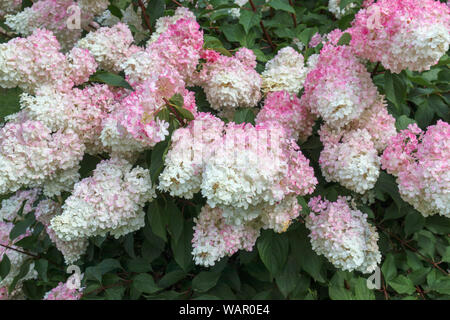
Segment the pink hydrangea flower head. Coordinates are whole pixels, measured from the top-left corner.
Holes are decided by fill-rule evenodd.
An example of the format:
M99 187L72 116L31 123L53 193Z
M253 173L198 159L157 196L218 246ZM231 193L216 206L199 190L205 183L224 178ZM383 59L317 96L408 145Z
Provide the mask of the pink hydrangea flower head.
M373 62L380 62L387 69L397 74L406 68L415 71L428 70L431 66L436 64L439 60L448 50L450 41L450 9L446 4L439 1L429 0L383 0L375 2L367 2L364 9L358 12L348 32L352 35L351 45L356 54Z
M312 128L316 119L315 115L311 114L309 110L304 105L300 103L300 99L295 95L282 90L277 92L270 92L267 96L263 107L257 116L256 123L259 124L270 121L274 121L283 125L293 139L304 141L312 134Z

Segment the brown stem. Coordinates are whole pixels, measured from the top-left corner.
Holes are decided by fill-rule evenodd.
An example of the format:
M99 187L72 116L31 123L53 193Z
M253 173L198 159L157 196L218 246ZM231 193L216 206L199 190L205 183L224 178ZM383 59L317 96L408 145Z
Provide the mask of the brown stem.
M138 0L138 3L141 9L142 13L142 14L144 18L145 23L150 32L152 32L152 29L149 17L146 11L146 9L144 3L143 4L142 0Z
M387 230L379 224L378 223L378 227L384 232L395 239L400 242L401 245L405 247L421 256L424 260L431 264L432 266L440 271L445 275L446 275L450 274L440 267L439 267L438 263L435 262L429 259L420 252L415 248L409 245L408 242L400 238L396 235Z
M380 62L377 62L377 63L374 68L371 74L371 78L372 77L375 75L376 75L377 70L380 64Z
M295 28L297 26L296 15L295 13L291 13L291 15L293 22ZM293 0L289 0L289 4L294 8Z
M31 253L17 249L6 245L0 244L0 246L1 246L8 249L24 254L28 255L35 258L39 258L39 256L37 255L35 255Z
M182 4L175 0L170 0L179 6L182 6Z
M265 37L270 46L271 46L272 50L275 50L277 45L273 44L272 40L265 27L261 19L260 21L260 25L263 31ZM250 6L251 4L252 9L256 14L257 10L257 9L253 2L253 0L249 0Z
M415 286L416 290L416 292L418 292L420 296L421 296L423 300L426 300L423 290L419 287L421 286L416 285L418 286Z
M179 122L180 124L180 125L184 126L185 123L184 122L179 116L177 111L176 110L166 98L163 98L164 101L174 114Z

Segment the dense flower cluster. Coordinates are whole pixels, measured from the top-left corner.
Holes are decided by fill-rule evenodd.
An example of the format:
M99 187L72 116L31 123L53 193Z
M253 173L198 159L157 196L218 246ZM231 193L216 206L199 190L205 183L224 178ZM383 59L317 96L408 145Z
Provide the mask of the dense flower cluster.
M213 109L217 110L232 109L239 107L255 107L261 98L260 87L261 89L261 76L255 71L256 61L256 57L252 51L245 48L240 48L233 57L221 55L216 52L205 52L206 63L203 64L201 69L195 82L204 89L207 99Z
M345 187L358 193L362 193L373 188L379 176L380 164L380 160L369 133L366 129L358 129L343 133L341 136L330 136L321 131L321 138L324 148L320 155L319 163L322 169L322 173L327 181L336 181Z
M301 101L310 108L312 113L319 115L330 126L337 129L341 128L361 115L363 111L374 103L377 95L377 90L371 79L370 75L363 64L354 55L351 48L347 46L336 46L333 40L324 46L320 53L317 63L314 68L308 74L304 85L305 91ZM338 38L337 34L333 36Z
M425 133L414 124L409 125L408 129L402 130L399 134L392 138L389 145L384 152L381 159L383 168L388 172L396 176L400 194L404 200L412 205L425 216L439 214L450 218L450 165L449 161L450 155L450 125L443 121L439 120L437 124L429 127Z
M93 55L100 68L109 71L121 71L121 65L128 57L131 52L130 47L134 40L131 32L126 24L118 23L112 27L103 27L94 32L90 32L87 36L78 41L77 46L81 48L86 49Z
M263 107L256 117L256 123L272 122L271 121L281 124L293 139L304 141L312 134L312 130L316 117L302 104L297 96L286 91L278 91L269 93L266 98Z
M175 12L175 19L170 19L160 18L157 23L157 31L158 36L155 36L148 42L145 50L141 48L134 48L130 54L128 59L122 63L122 67L129 80L133 84L150 78L155 74L162 72L168 69L172 69L172 72L177 72L184 82L190 83L199 61L203 43L203 33L200 29L199 25L193 17L191 13L184 8L180 7Z
M35 216L37 221L41 222L44 226L47 233L50 239L56 247L62 254L66 263L66 264L70 265L76 261L85 253L88 246L88 240L85 238L77 239L69 241L66 241L57 235L50 225L51 219L56 216L61 214L62 212L61 206L57 203L51 200L45 199L47 200L40 201L35 210Z
M252 223L237 225L228 225L223 217L221 208L212 208L207 205L202 208L199 214L194 220L196 224L194 228L194 235L192 241L193 245L193 249L192 253L196 264L200 264L206 266L212 266L217 261L226 256L230 256L239 250L243 249L251 251L259 234L259 229L252 226Z
M158 188L164 191L169 191L171 195L191 199L195 193L199 192L202 180L202 175L206 164L219 146L224 126L223 121L216 117L208 113L199 113L195 120L191 121L188 127L179 129L174 132L171 139L171 147L165 158L165 166L164 170L159 177L160 182Z
M15 38L6 43L0 44L0 86L6 88L13 88L18 86L27 92L33 93L38 88L45 85L51 86L60 91L65 91L88 80L90 75L95 72L97 65L92 55L86 50L75 48L65 55L60 52L60 44L51 32L43 29L35 29L30 37L24 38Z
M449 49L450 37L450 8L444 3L432 0L382 0L380 1L366 1L366 8L357 13L351 27L348 31L352 35L351 45L354 51L360 56L375 62L380 62L385 68L397 73L405 69L409 69L413 71L420 71L427 70L439 60Z
M187 199L204 197L203 207L194 219L193 254L196 265L210 266L240 250L252 250L263 228L283 233L302 212L298 197L311 195L319 182L309 160L301 151L298 143L310 143L317 119L321 119L318 135L323 146L318 161L325 181L339 183L353 194L354 200L374 198L374 187L382 168L396 176L401 197L425 216L436 214L450 217L450 126L441 120L423 132L415 124L397 134L394 117L389 114L384 96L379 93L364 62L379 62L394 73L406 69L418 71L430 69L449 48L449 7L430 0L366 1L347 32L352 36L348 46L339 42L344 32L337 29L326 35L314 33L303 56L292 47L283 47L264 65L257 65L255 52L243 46L232 54L206 47L200 27L193 12L181 6L170 16L158 18L146 46L139 43L150 35L143 28L141 7L131 6L120 10L122 19L113 16L107 0L40 0L21 12L17 1L0 1L0 16L6 15L6 24L22 36L0 44L0 88L21 88L19 112L6 117L0 128L0 195L14 194L1 202L0 211L0 259L7 254L11 263L11 271L0 283L0 299L20 298L22 281L38 276L33 264L11 294L8 287L30 256L16 249L15 243L34 232L32 227L13 241L8 237L15 223L32 213L43 232L39 237L48 237L68 264L76 263L87 250L90 237L109 235L118 238L145 227L145 206L160 192ZM377 244L378 235L366 216L342 196L332 203L319 197L310 199L311 214L305 218L313 249L342 270L372 272L381 259ZM68 279L44 295L47 300L75 300L81 298L83 290L70 287ZM338 18L348 13L356 4L350 3L342 10L339 0L329 0L329 10ZM80 8L80 28L67 28L75 8ZM93 172L86 175L79 168L89 158L97 159ZM256 120L251 123L231 120L242 111ZM210 108L197 100L202 89ZM302 52L307 43L294 42ZM113 77L118 83L103 80L102 76ZM247 0L235 0L239 7L246 5ZM233 8L232 15L239 16L241 8ZM153 162L159 151L162 155L159 163ZM164 153L157 147L167 145ZM102 26L93 23L95 16ZM81 39L83 29L89 32Z
M81 36L82 30L88 26L93 20L95 16L101 13L109 6L109 0L92 1L94 0L82 0L78 1L68 0L41 0L33 3L33 5L14 15L6 15L6 24L13 30L22 35L27 36L31 34L34 29L41 28L46 29L53 32L65 49L70 49Z
M125 160L119 159L111 159L98 164L91 177L85 178L75 185L71 196L64 202L62 214L52 218L50 225L60 239L67 241L76 240L109 233L117 238L141 228L145 225L143 207L146 202L151 201L155 194L152 187L148 170L138 167L132 168L132 165Z
M319 196L311 199L309 205L312 211L306 219L306 227L311 231L310 238L312 247L318 254L322 254L334 265L338 268L349 271L356 270L365 273L372 273L382 258L377 245L378 235L374 227L367 222L367 215L356 209L352 209L349 205L345 197L339 197L336 202L331 202L323 199Z
M262 90L265 92L271 92L284 90L295 95L303 88L303 84L306 78L307 70L304 65L304 59L302 55L294 50L292 47L286 47L278 51L277 55L271 60L267 62L265 70L262 74Z
M60 282L57 287L54 288L45 294L43 300L78 300L81 298L82 294L82 290L80 289L75 289L68 287L68 282L64 283ZM67 280L70 281L70 278Z
M79 137L72 131L68 130L64 132L59 131L53 134L50 130L41 123L37 121L26 120L18 122L8 122L0 131L0 194L4 194L10 192L14 192L23 187L36 187L54 180L54 183L60 184L59 188L55 187L48 189L47 195L59 194L63 190L70 190L71 185L78 179L78 163L82 158L84 151L84 146L80 141Z

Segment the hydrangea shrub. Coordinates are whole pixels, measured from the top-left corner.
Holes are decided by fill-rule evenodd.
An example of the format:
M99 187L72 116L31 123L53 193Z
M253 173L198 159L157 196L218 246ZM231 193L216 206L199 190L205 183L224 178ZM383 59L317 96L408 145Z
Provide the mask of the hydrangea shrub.
M102 299L444 299L450 298L450 169L449 80L450 8L446 1L426 0L247 0L126 0L0 1L0 300L23 299L56 300ZM379 285L369 286L368 277L379 274Z

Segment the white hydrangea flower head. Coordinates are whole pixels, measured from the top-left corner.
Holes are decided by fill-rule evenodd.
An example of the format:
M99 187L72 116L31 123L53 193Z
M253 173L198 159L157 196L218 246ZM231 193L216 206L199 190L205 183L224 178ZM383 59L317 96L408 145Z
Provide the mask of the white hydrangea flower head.
M218 208L211 208L206 204L201 210L198 217L194 218L195 226L194 225L193 248L192 254L197 265L208 266L214 265L217 261L226 256L230 256L239 250L243 249L251 251L260 233L260 227L252 223L239 225L228 225L222 216L222 210Z
M157 40L161 34L167 31L170 25L175 24L178 20L183 19L191 19L195 20L196 18L193 12L188 9L188 8L180 6L181 7L177 7L173 16L165 16L158 18L155 25L155 29L150 38L147 44L148 45Z
M256 61L256 57L252 51L246 48L240 48L233 57L224 56L213 52L210 57L209 61L202 65L202 69L194 82L199 85L204 89L207 99L213 109L217 110L230 109L234 109L238 107L255 107L261 98L261 76L255 71Z
M134 40L131 32L126 24L120 22L111 27L103 27L93 32L88 33L86 36L78 41L77 47L88 49L90 53L94 56L100 68L108 71L117 72L121 71L121 64L126 61L126 60L131 53L130 48Z
M52 134L51 130L38 121L27 120L20 122L8 122L0 131L0 194L16 191L22 187L37 187L44 183L57 177L63 171L71 169L77 166L82 159L85 149L78 136L74 132L69 130L56 132Z
M362 194L374 187L379 175L380 169L380 158L369 133L366 129L358 129L353 131L343 132L337 136L327 130L326 127L322 127L319 134L324 147L320 155L319 162L323 175L328 182L332 181L337 182L352 191Z
M313 250L320 255L324 255L335 267L345 271L359 271L363 273L372 273L380 262L381 258L377 243L379 237L374 226L370 225L367 221L367 215L358 210L351 208L348 203L346 197L339 197L336 202L331 202L323 199L319 196L311 199L309 203L312 211L305 219L306 226L311 232L309 236Z
M100 162L91 177L85 178L75 185L72 195L64 202L62 214L55 217L51 220L50 228L54 230L57 236L64 241L69 241L93 236L110 234L116 238L137 230L145 225L145 213L143 209L145 203L152 200L156 195L151 183L149 171L140 167L133 168L129 162L122 159L115 158Z
M262 75L262 89L265 93L277 91L286 91L293 94L297 94L303 87L307 72L307 69L305 68L303 55L299 53L291 47L285 47L278 51L277 55L272 59L266 63L265 69Z
M62 254L67 265L73 264L75 262L86 252L89 243L87 239L78 239L69 241L65 241L58 237L57 235L50 226L50 222L53 217L58 215L62 213L61 205L51 200L47 199L42 201L37 205L35 213L36 220L40 222L44 225L46 231L49 237L56 247Z
M158 189L169 192L173 196L183 197L187 199L191 199L195 193L199 192L202 180L202 175L204 167L214 153L216 148L220 146L220 142L224 125L223 121L208 113L199 113L194 120L190 122L188 127L177 129L173 134L171 140L171 146L165 158L165 167L159 178L159 184Z

